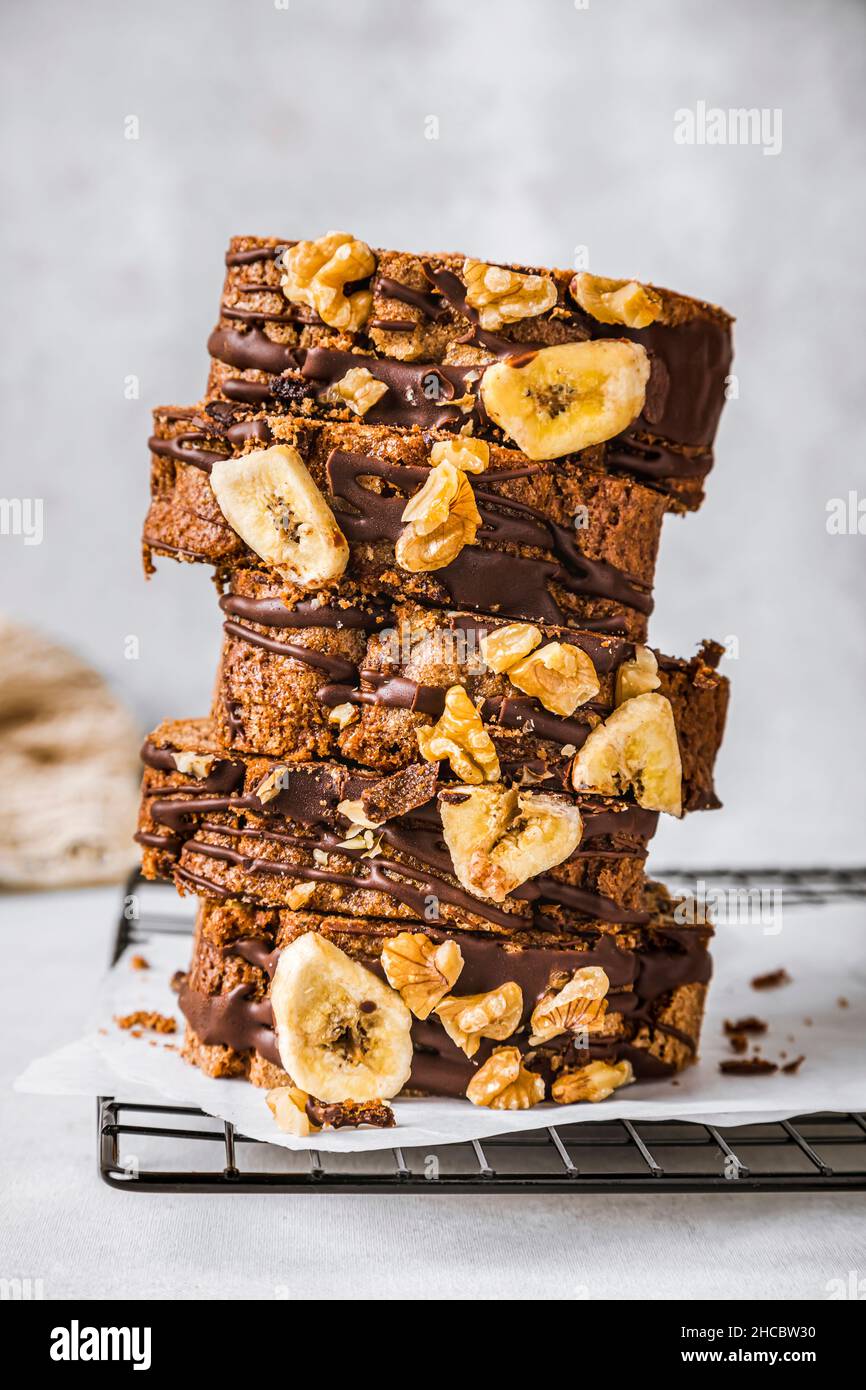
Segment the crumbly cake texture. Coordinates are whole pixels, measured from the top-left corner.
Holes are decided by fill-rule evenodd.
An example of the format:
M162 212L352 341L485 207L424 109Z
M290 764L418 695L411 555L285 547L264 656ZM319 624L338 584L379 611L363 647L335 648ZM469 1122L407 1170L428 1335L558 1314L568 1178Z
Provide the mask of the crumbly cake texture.
M623 799L559 794L559 801L578 808L583 822L580 843L565 861L545 868L499 900L461 887L444 833L436 794L456 785L439 780L437 764L423 763L386 775L333 762L281 765L268 758L225 754L215 739L208 720L164 724L149 737L141 751L145 768L138 835L145 877L173 879L181 893L198 893L215 900L235 899L259 906L303 906L311 911L386 918L419 919L507 936L518 928L552 932L588 918L602 920L609 928L648 921L643 900L646 847L657 826L657 815ZM351 820L352 814L369 823L367 827ZM524 796L540 795L528 787Z
M709 926L684 924L665 888L646 880L645 859L660 814L717 808L713 767L724 730L729 684L716 670L723 648L707 641L690 661L669 658L645 646L662 518L700 506L730 372L732 319L720 308L661 288L579 272L487 264L464 256L376 250L341 232L309 242L239 236L231 241L205 396L197 406L157 408L151 440L151 499L142 539L146 573L159 555L213 566L225 632L210 717L164 723L146 739L138 838L146 878L164 878L200 899L191 969L180 986L187 1059L213 1077L241 1077L272 1090L267 1099L279 1127L302 1134L322 1125L394 1123L387 1101L394 1093L451 1096L498 1108L601 1100L632 1080L668 1078L695 1059L710 969Z
M605 449L605 466L637 476L663 491L677 509L700 505L731 364L731 317L719 308L658 287L644 287L654 300L656 320L638 329L621 322L601 322L580 303L574 272L513 265L502 269L539 278L541 293L536 303L511 304L502 322L495 303L479 310L468 301L475 297L469 280L492 268L453 254L420 255L367 248L366 273L345 288L369 292L369 309L358 327L329 327L310 304L291 303L283 289L285 249L295 243L275 238L238 237L230 242L219 321L208 342L212 360L208 396L237 404L274 406L313 415L349 413L331 389L351 367L361 366L387 388L367 413L370 422L418 429L471 424L478 435L503 438L479 403L478 379L487 365L541 348L600 339L629 339L645 348L653 365L644 407L638 419Z
M396 564L395 549L408 499L419 492L430 471L431 437L358 423L331 423L270 415L235 422L192 407L156 410L152 450L151 500L143 536L146 569L152 568L154 554L210 564L222 575L262 563L227 522L211 489L209 473L221 459L249 454L271 442L295 448L333 512L351 547L348 569L325 592L340 593L351 584L370 597L410 598L434 606L476 607L482 594L485 610L532 620L587 625L643 638L652 604L651 592L665 501L661 495L628 479L565 463L535 463L512 450L491 446L488 468L470 481L484 525L476 540L443 568L414 574ZM297 587L295 597L311 599L310 590Z
M425 609L416 604L332 606L286 605L280 590L256 571L237 573L220 602L225 616L223 646L212 713L219 737L225 748L261 752L292 761L337 755L383 771L397 770L418 758L418 729L441 717L448 688L461 684L479 709L506 778L566 776L571 757L584 743L593 725L614 708L617 671L635 656L635 643L603 634L538 625L544 639L577 647L591 659L600 683L599 694L568 717L557 715L483 662L484 638L505 626L505 618ZM726 719L730 683L714 669L723 649L708 641L689 662L658 655L659 690L671 703L683 768L684 807L688 810L717 808L713 770ZM333 710L349 707L345 728L333 721Z
M711 973L707 927L680 926L671 917L672 903L657 886L650 925L610 935L591 922L582 933L539 938L534 932L516 932L508 941L449 930L448 939L458 944L464 961L458 985L461 995L485 994L512 983L521 989L520 1012L506 1045L518 1048L526 1068L543 1077L546 1099L557 1076L596 1061L629 1062L637 1079L662 1079L690 1065L697 1053L707 984ZM212 1077L246 1077L257 1086L285 1086L288 1080L277 1049L269 996L270 983L282 950L302 934L316 932L382 978L381 952L402 925L376 919L252 908L241 904L201 902L192 963L179 997L187 1023L184 1056ZM405 1093L461 1096L498 1044L484 1037L472 1058L446 1033L439 1016L412 1019L413 1065ZM567 1032L538 1044L531 1043L530 1019L537 1004L559 981L586 966L601 967L610 983L606 1012L581 1036ZM442 931L425 923L414 929L438 943L446 938Z

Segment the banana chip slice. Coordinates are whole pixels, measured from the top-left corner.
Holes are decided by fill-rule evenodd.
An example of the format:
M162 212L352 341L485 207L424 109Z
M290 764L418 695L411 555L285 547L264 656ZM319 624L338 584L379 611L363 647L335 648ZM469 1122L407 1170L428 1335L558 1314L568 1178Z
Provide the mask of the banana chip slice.
M411 1014L398 993L320 934L309 932L297 938L281 951L270 994L280 1060L295 1086L327 1103L364 1102L394 1097L408 1081L412 1061Z
M499 362L486 368L479 387L487 413L531 460L548 460L575 452L617 436L642 413L651 363L644 347L627 340L605 339L543 347L523 363Z
M333 514L296 449L282 444L265 449L215 463L210 476L212 488L221 511L230 525L262 560L287 579L305 587L319 587L343 574L349 559L349 546Z

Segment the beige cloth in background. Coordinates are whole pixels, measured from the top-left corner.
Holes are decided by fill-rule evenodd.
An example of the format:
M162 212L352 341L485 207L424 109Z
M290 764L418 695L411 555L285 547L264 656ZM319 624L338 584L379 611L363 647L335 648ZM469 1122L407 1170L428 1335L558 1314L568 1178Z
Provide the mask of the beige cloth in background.
M120 880L138 858L132 841L136 820L139 740L133 721L99 675L69 651L0 616L0 886L30 888L55 887Z

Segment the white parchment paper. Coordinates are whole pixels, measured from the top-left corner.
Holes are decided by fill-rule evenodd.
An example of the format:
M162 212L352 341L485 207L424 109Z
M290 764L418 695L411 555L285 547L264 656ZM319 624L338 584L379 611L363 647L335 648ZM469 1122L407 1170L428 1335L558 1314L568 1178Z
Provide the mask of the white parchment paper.
M325 1131L306 1140L280 1134L265 1103L264 1092L240 1080L213 1080L183 1061L176 1050L183 1036L183 1020L168 982L173 972L188 965L189 938L156 937L134 951L148 958L149 971L133 970L128 952L105 978L91 1031L80 1040L30 1064L15 1088L43 1094L114 1095L121 1099L162 1099L195 1107L234 1124L242 1134L292 1149L322 1149L345 1153L483 1139L494 1134L605 1119L660 1120L675 1119L722 1125L753 1124L821 1110L866 1110L866 938L862 907L804 908L787 914L783 928L768 933L759 925L719 927L714 947L715 977L710 992L699 1063L674 1081L635 1084L597 1105L543 1105L524 1112L496 1112L440 1097L395 1100L396 1128ZM733 1055L723 1033L723 1021L754 1014L768 1021L768 1032L758 1040L763 1057L783 1062L804 1054L805 1060L796 1075L726 1076L718 1072L719 1061ZM176 1016L179 1029L174 1036L144 1033L139 1039L117 1028L112 1019L142 1008ZM776 990L757 992L749 986L751 978L784 966L792 982Z

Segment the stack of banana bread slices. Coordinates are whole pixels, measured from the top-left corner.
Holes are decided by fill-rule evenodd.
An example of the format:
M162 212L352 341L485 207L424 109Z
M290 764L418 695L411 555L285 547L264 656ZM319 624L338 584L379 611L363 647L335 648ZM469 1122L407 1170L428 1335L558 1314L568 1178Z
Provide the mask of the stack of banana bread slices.
M666 657L646 644L656 556L664 514L700 505L731 362L731 318L714 306L632 281L381 250L339 232L309 242L245 237L232 240L205 401L156 410L144 552L213 566L225 638L209 717L165 722L147 738L139 838L145 872L201 899L192 960L180 991L187 1058L213 1077L244 1077L264 1088L277 1126L301 1136L326 1126L394 1123L389 1100L400 1094L444 1095L501 1110L605 1098L632 1081L669 1077L695 1059L709 975L708 926L690 919L644 869L658 815L717 808L712 774L725 723L728 683L716 670L723 649L708 642L689 661Z

